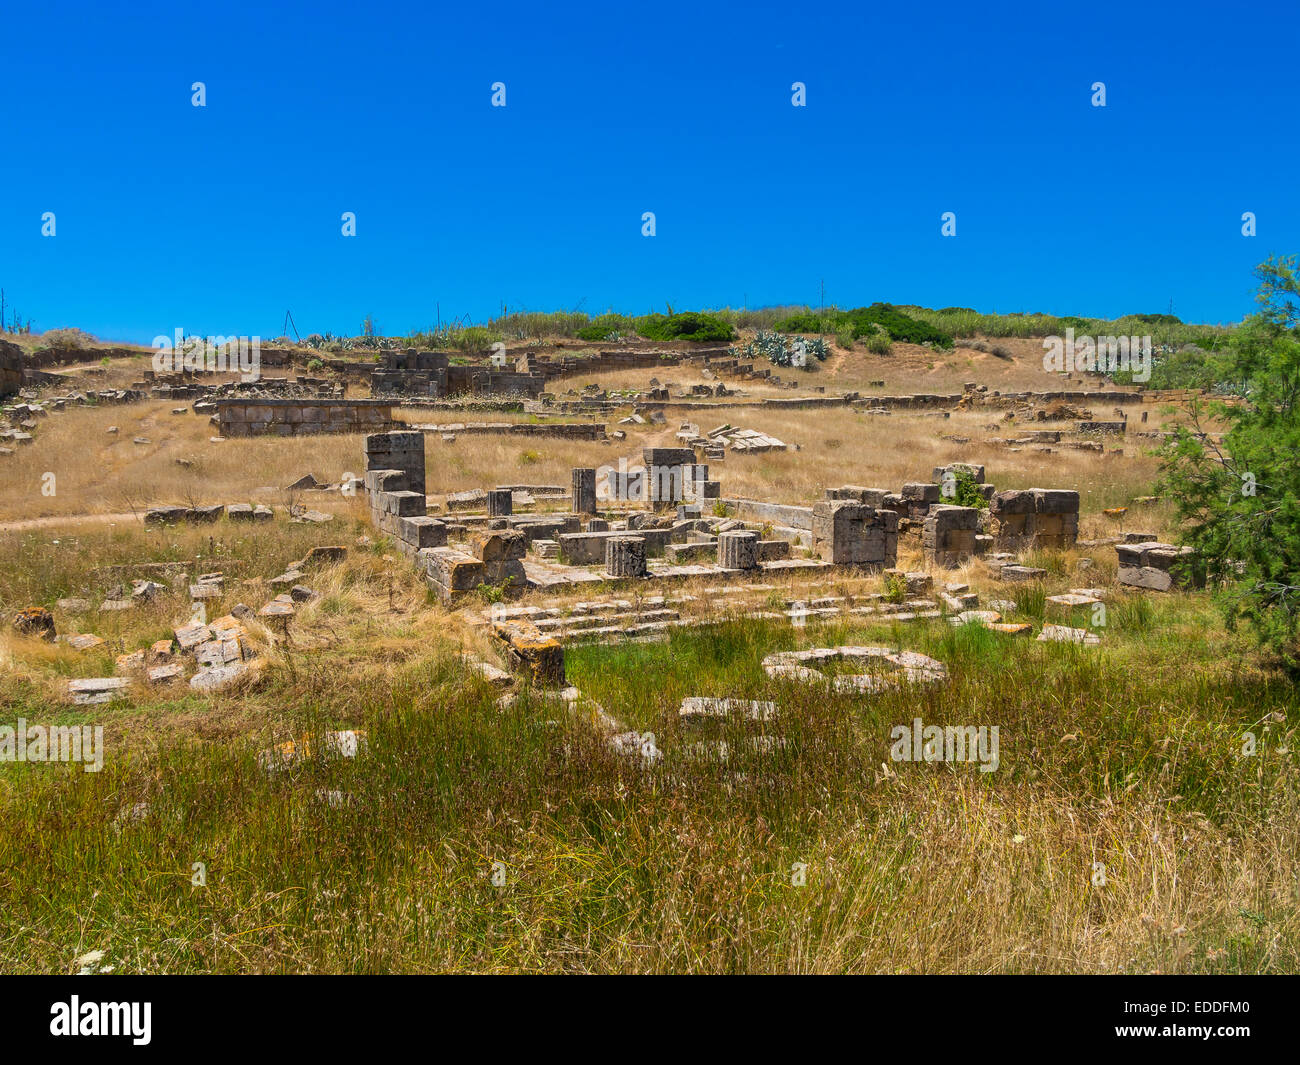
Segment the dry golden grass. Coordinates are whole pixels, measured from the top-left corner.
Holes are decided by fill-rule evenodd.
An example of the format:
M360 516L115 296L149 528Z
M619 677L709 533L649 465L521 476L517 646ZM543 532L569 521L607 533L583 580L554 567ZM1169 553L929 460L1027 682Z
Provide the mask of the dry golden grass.
M41 420L36 442L0 460L0 527L17 522L78 515L126 516L164 503L290 502L283 488L308 472L327 484L364 471L364 439L358 435L211 441L214 429L203 416L170 414L170 404L154 402L117 407L74 409ZM1129 437L1122 454L1089 452L1054 448L1047 454L1030 445L1016 451L986 443L988 437L1013 435L1018 430L991 411L960 411L946 419L902 412L874 417L845 408L775 410L720 406L683 414L706 431L723 422L759 429L799 448L753 455L730 453L725 461L711 463L711 476L721 480L723 495L803 504L821 497L826 488L852 483L897 491L906 481L928 481L935 466L957 461L985 464L988 479L1000 488L1069 487L1079 489L1091 536L1116 531L1099 513L1148 493L1158 467L1151 442ZM673 446L677 420L665 426L623 426L628 439L603 443L566 441L558 438L460 434L449 444L433 433L426 440L427 485L434 503L448 493L501 484L568 484L573 466L616 465L621 457L637 462L643 446ZM329 511L347 507L337 493L299 493L294 501ZM408 410L402 413L419 421L447 421L444 413ZM1148 528L1147 517L1133 509L1125 520L1129 528ZM55 473L55 496L42 494L46 472ZM1069 428L1069 423L1035 422L1033 428ZM134 437L148 438L149 445L133 444ZM968 444L944 438L969 437Z

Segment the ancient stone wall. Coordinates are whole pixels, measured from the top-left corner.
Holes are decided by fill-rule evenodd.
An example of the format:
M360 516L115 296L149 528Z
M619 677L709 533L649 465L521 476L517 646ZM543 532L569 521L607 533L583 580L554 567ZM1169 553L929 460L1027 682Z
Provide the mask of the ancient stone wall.
M1160 542L1145 542L1136 544L1115 544L1118 557L1118 579L1120 584L1147 589L1166 591L1176 588L1198 586L1204 583L1204 577L1196 563L1193 549Z
M282 436L310 435L328 433L361 433L381 431L393 424L391 403L369 400L310 399L272 399L271 398L223 399L213 402L220 435L228 437L243 437L263 435Z
M372 520L381 531L393 537L402 553L410 557L418 557L422 551L446 545L447 531L445 523L426 514L424 440L423 434L411 432L389 432L369 435L366 439L366 468L364 484Z
M23 358L22 349L8 341L0 340L0 397L11 395L18 392L23 382Z
M931 507L924 523L922 534L922 551L926 560L938 566L956 567L975 555L984 553L989 545L989 537L980 537L981 511L976 508L939 504Z
M897 557L898 514L891 510L878 510L870 505L848 500L834 500L815 503L812 509L812 549L827 563L851 565L894 566Z
M1016 551L1032 549L1066 550L1075 546L1078 533L1080 497L1078 491L1036 489L998 492L992 498L990 508L990 530L997 551Z

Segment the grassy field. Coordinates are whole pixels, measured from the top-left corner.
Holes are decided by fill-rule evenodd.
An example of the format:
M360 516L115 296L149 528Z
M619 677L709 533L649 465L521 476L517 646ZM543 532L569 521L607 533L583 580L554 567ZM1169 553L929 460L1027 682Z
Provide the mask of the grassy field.
M76 596L92 600L85 610L54 609L60 633L96 632L107 644L86 653L0 631L0 723L101 724L107 753L102 773L59 764L0 764L0 967L9 972L69 972L92 950L115 972L1294 972L1300 959L1297 883L1300 825L1294 731L1296 688L1222 622L1206 594L1139 595L1116 585L1115 551L1102 547L1030 558L1049 572L1043 585L998 585L978 561L940 576L1015 602L1008 620L1093 622L1053 612L1044 596L1085 584L1107 593L1100 646L1054 645L936 621L791 624L759 617L753 602L728 610L704 581L682 586L697 627L674 630L667 642L568 647L568 680L628 728L653 732L664 761L649 768L611 751L580 701L576 711L527 688L507 707L465 660L501 660L478 619L486 599L447 611L370 524L361 501L327 492L296 497L335 516L329 525L289 524L284 486L306 472L332 482L363 465L359 436L213 442L206 419L149 404L70 411L41 420L37 443L0 460L0 614ZM725 421L774 434L799 448L714 464L725 494L803 503L844 482L896 488L952 460L982 462L998 488L1075 487L1083 494L1082 537L1118 531L1102 510L1150 493L1158 460L1131 435L1121 453L1010 451L987 440L1016 433L994 410L872 417L849 410L770 410L733 403L683 415L706 429ZM115 655L149 645L189 618L188 578L221 569L227 582L208 614L262 605L278 591L268 582L312 546L347 545L348 560L304 575L319 597L301 608L286 632L249 625L262 665L246 683L214 695L145 686L107 707L68 706L66 680L112 673ZM626 426L628 440L607 444L463 436L426 445L430 496L501 483L568 483L570 470L673 441L668 426ZM769 678L760 663L772 651L860 643L924 652L948 666L948 685L863 696ZM999 768L891 760L890 731L919 717L927 724L1000 728ZM188 502L271 502L273 523L161 529L138 520L143 505ZM339 728L365 729L367 745L355 760L313 756L272 774L258 763L263 750ZM676 710L691 695L773 700L779 714L763 724L685 725ZM162 563L176 582L150 604L114 614L95 609L109 588ZM875 370L860 349L814 377L865 381ZM1172 533L1167 505L1131 509L1122 527ZM870 595L884 584L835 576L815 594ZM792 578L771 580L768 609L811 593ZM416 421L512 420L507 416L410 410ZM926 391L925 370L902 379L897 391ZM43 471L58 473L54 497L39 492ZM699 745L726 740L726 762ZM913 544L899 565L921 567ZM1154 410L1150 429L1174 417Z
M220 721L237 703L246 735L205 739L199 705L155 707L193 720L196 735L133 745L98 774L48 766L10 766L1 779L5 833L0 839L0 940L9 971L63 971L92 948L119 971L1012 972L1277 972L1296 968L1297 769L1284 726L1268 719L1295 712L1295 691L1259 670L1195 599L1173 596L1152 607L1119 607L1103 649L1026 643L967 627L805 629L736 618L656 644L571 650L570 680L628 723L654 730L667 760L648 772L603 748L585 721L527 695L502 711L491 688L466 673L449 638L353 664L345 644L270 671L254 691L216 698L205 713ZM954 680L945 689L862 698L768 680L757 664L769 650L836 642L900 644L944 660ZM749 750L740 725L713 734L732 741L728 762L686 760L676 706L687 693L774 698L781 714L759 728L784 744L766 755ZM919 716L927 723L999 724L1002 738L999 769L889 762L888 729ZM255 760L270 741L336 727L365 727L370 745L356 760L319 759L270 775ZM10 680L5 694L10 713L45 720L50 710L31 686ZM1262 737L1256 757L1238 757L1245 730ZM206 887L193 886L195 862L205 865ZM804 886L792 884L796 862L807 866Z

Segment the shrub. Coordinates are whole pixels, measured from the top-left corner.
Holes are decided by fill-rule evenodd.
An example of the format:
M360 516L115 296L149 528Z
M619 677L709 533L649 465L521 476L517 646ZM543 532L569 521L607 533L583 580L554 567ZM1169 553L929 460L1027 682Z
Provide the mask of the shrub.
M45 331L41 336L41 348L80 349L90 347L97 343L97 339L92 335L77 328L62 328Z
M647 339L661 341L685 340L693 342L713 342L730 341L734 336L733 328L715 316L699 312L684 312L666 315L656 313L636 319L636 332Z
M952 471L954 475L954 492L951 498L944 500L951 505L974 508L982 510L988 509L989 503L984 497L980 490L979 484L970 471L959 467Z
M786 317L774 323L773 327L777 332L792 333L822 333L827 331L822 320L817 315L810 313L804 313Z
M883 584L883 596L886 601L892 603L902 603L906 597L906 582L902 575L897 573L892 573L885 576Z
M801 345L805 355L804 366L810 365L805 357L812 356L815 360L823 361L828 357L829 352L823 339L819 337L788 337L778 332L767 332L760 330L752 341L745 345L741 355L748 358L765 358L776 366L791 367L796 365L796 354Z
M848 326L855 338L868 338L877 331L876 326L882 327L892 340L918 344L929 344L942 348L951 348L955 342L953 336L926 322L918 320L888 304L878 303L841 313L836 324L837 329L844 325Z
M625 334L635 331L635 321L624 314L608 313L597 317L588 324L577 330L576 334L579 339L591 341L612 340L620 340Z
M1158 491L1176 502L1184 543L1195 549L1198 565L1221 590L1219 600L1230 627L1247 622L1262 645L1279 654L1290 668L1300 671L1300 601L1295 574L1300 573L1300 467L1294 459L1300 434L1300 408L1295 399L1300 370L1300 283L1295 256L1271 258L1257 268L1259 310L1233 338L1225 362L1225 374L1242 382L1251 402L1215 411L1230 426L1220 442L1203 439L1200 405L1192 407L1192 424L1180 426L1164 446L1162 476Z
M870 353L878 355L889 355L892 351L892 341L888 333L880 329L876 329L865 338L865 346Z

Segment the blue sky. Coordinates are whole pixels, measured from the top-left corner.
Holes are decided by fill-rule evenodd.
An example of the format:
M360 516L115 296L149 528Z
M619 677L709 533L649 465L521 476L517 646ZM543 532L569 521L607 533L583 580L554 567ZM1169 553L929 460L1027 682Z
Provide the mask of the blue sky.
M7 6L0 98L8 149L0 178L0 287L38 331L73 324L105 338L141 342L170 333L278 335L288 308L301 332L356 333L367 312L391 335L466 314L475 321L509 309L656 310L811 302L851 306L882 301L1105 316L1169 309L1190 321L1234 321L1252 309L1252 266L1271 254L1299 251L1293 48L1300 19L1295 3L769 4L344 4L324 0L309 4L136 4L44 3ZM956 212L957 237L940 236L942 212ZM357 236L341 236L342 212L356 212ZM1242 212L1256 213L1258 236L1242 237ZM206 83L206 107L191 106L192 82ZM806 83L807 107L791 106L793 82ZM1091 106L1093 82L1106 83L1107 107ZM506 107L491 107L493 82L506 83ZM41 215L55 212L56 236L41 236ZM656 213L656 236L641 236L644 211Z

